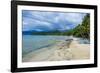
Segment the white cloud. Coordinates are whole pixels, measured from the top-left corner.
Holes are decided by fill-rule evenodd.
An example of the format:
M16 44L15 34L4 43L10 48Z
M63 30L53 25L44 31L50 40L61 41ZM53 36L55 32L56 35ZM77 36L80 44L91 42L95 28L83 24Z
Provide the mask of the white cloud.
M26 11L27 16L26 14L25 18L23 15L23 27L25 27L25 30L28 29L32 30L30 29L36 29L37 31L41 31L43 30L39 27L43 27L42 28L44 27L49 29L47 30L57 29L62 30L66 29L70 29L72 27L77 25L81 23L83 18L85 14L81 13L63 13L59 12L61 13L57 12L47 12L33 11Z

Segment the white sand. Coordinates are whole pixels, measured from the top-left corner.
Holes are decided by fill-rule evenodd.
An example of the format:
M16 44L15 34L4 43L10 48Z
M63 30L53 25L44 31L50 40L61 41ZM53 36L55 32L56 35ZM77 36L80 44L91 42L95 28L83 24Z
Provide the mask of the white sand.
M88 44L80 44L76 41L72 41L69 46L68 48L68 46L65 42L61 41L63 42L60 42L56 45L51 47L45 48L43 48L39 50L32 52L28 54L24 57L23 58L23 62L27 62L40 61L52 61L67 60L76 60L89 59L90 57L90 45Z

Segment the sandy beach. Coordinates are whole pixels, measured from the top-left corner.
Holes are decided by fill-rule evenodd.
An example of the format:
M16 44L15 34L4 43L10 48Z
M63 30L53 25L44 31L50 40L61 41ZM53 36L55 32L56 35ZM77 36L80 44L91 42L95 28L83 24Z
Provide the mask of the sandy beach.
M78 60L89 59L90 57L90 45L88 44L81 44L77 42L79 41L75 40L72 40L68 43L67 44L65 40L58 42L57 44L49 47L42 48L38 50L31 52L23 57L22 61L25 62L33 62L37 61L35 62L40 61L54 61L69 60Z

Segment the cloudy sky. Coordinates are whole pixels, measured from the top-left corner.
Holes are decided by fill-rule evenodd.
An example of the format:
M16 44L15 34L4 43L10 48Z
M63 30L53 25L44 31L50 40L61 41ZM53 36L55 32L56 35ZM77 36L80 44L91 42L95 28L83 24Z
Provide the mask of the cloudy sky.
M72 12L69 13L65 12L67 13L61 12L53 12L39 11L25 10L23 10L22 13L22 17L23 31L35 31L39 32L43 31L41 32L46 31L51 31L56 30L63 31L71 29L75 27L82 22L82 20L86 14L87 13L70 13Z

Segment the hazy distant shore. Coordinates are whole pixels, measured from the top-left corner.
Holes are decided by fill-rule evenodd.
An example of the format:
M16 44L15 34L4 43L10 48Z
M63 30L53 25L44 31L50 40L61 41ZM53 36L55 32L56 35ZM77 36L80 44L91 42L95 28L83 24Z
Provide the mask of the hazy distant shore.
M66 40L62 40L62 41L57 42L57 44L49 47L45 47L35 51L31 52L25 56L24 56L22 60L23 62L27 62L42 61L54 61L69 60L78 60L89 59L90 57L90 45L88 44L81 44L77 42L79 41L75 40L67 40L70 42L66 42Z

